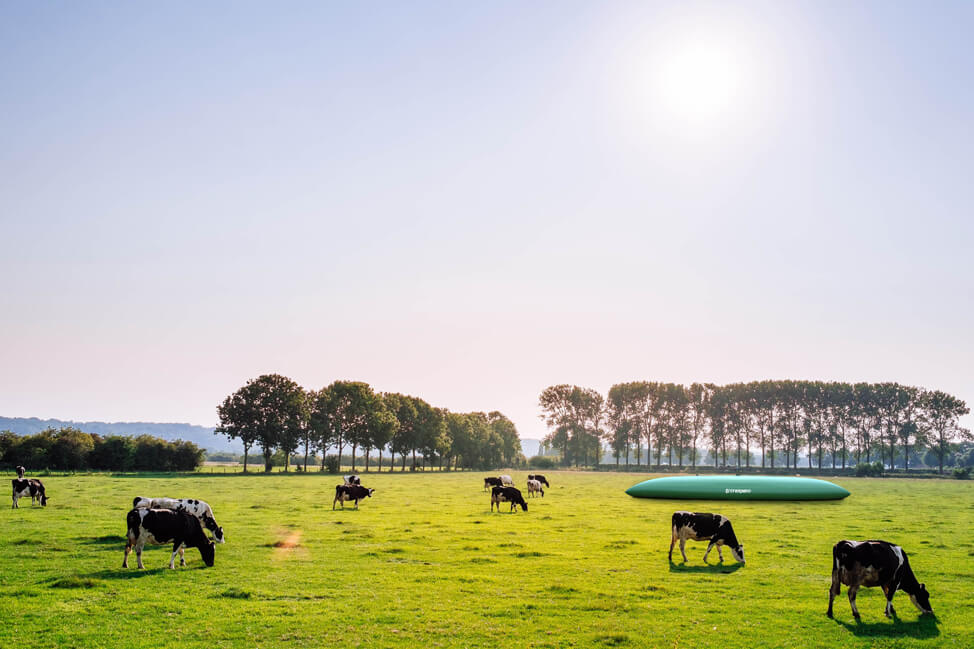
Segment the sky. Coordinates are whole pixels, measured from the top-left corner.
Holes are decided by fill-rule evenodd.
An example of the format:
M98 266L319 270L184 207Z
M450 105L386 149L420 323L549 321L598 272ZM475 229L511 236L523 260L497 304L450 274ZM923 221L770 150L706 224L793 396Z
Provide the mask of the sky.
M766 379L890 381L942 390L974 402L974 265L969 254L974 240L974 4L858 2L204 3L0 2L0 415L74 420L187 422L212 427L220 401L260 373L281 373L314 390L340 379L367 381L375 390L408 393L456 412L501 410L526 438L544 437L537 396L548 385L571 383L600 390L630 380L725 383Z

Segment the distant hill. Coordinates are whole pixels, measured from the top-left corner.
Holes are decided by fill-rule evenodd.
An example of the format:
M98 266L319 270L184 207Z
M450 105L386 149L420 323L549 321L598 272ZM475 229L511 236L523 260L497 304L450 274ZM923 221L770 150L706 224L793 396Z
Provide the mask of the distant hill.
M135 436L146 434L170 441L178 439L191 442L210 451L242 453L243 449L239 442L229 440L224 436L214 434L214 428L182 423L126 422L80 422L55 419L21 418L0 417L0 431L7 430L20 435L35 434L48 428L72 427L90 433L104 436L113 435Z
M88 433L98 434L103 436L114 435L136 436L144 434L152 435L170 441L178 439L192 442L211 452L227 452L243 454L243 447L237 440L231 441L222 435L214 435L214 428L182 423L129 422L81 422L52 419L0 417L0 431L8 430L19 435L32 435L49 428L73 427ZM521 439L522 453L528 458L538 454L541 440L533 439Z

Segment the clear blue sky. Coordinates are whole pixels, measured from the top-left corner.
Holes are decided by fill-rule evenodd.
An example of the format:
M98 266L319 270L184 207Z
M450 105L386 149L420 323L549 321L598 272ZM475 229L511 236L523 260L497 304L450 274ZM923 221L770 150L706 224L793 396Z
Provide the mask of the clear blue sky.
M974 4L634 2L432 3L0 3L0 414L70 419L184 421L213 426L221 399L259 373L280 372L313 389L342 378L368 381L378 390L410 393L455 411L500 409L515 421L523 437L542 437L536 398L546 385L567 382L601 389L633 379L727 382L769 378L892 381L942 389L974 403L974 303L971 299L974 184Z

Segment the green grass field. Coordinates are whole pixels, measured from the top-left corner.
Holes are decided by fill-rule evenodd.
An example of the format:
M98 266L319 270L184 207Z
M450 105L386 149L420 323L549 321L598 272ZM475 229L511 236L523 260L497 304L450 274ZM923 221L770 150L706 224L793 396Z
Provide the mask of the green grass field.
M480 474L368 474L362 482L377 492L358 509L331 510L336 477L319 475L126 477L86 476L45 478L51 504L43 510L22 499L20 510L0 509L0 648L278 647L721 647L973 647L974 639L974 483L934 480L835 480L853 493L843 502L681 502L632 499L623 490L648 475L546 472L553 485L544 498L529 499L529 512L491 514ZM187 550L188 567L168 570L169 549L149 546L143 556L147 570L121 569L126 513L135 495L201 498L210 502L228 540L216 548L216 566L205 568L196 549ZM844 591L836 603L836 620L826 618L832 543L842 539L881 538L903 545L919 579L926 583L937 618L921 617L903 592L895 597L899 621L886 620L881 589L862 589L858 601L863 623L855 624ZM746 551L747 565L739 569L725 551L726 566L702 564L705 543L688 542L688 565L668 564L669 516L676 509L720 512L730 517ZM511 473L526 495L526 471Z

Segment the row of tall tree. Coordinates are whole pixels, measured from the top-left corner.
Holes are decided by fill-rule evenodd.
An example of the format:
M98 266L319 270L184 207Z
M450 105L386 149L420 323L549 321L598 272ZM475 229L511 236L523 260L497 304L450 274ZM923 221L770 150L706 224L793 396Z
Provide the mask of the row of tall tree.
M337 381L319 390L306 390L289 378L276 374L266 374L251 380L218 405L219 425L215 432L240 441L244 449L244 471L251 449L259 447L264 459L265 471L270 471L274 453L281 450L286 458L303 449L305 472L309 457L320 451L324 471L326 451L335 448L340 457L346 448L351 448L353 470L358 452L364 453L366 471L370 468L371 452L377 452L380 472L384 450L390 454L390 472L398 455L401 470L406 471L407 456L413 468L418 466L417 454L424 463L438 463L441 468L485 468L514 464L521 454L520 440L513 422L499 412L456 413L432 406L420 398L396 393L377 393L365 382Z
M641 381L615 384L605 398L595 390L572 385L549 386L539 398L544 420L551 430L544 443L560 450L564 464L588 464L598 462L604 442L618 460L625 456L627 464L633 449L639 464L644 444L648 464L672 464L696 466L699 447L709 449L724 465L751 466L753 450L763 466L798 467L800 453L806 457L809 468L829 462L833 469L876 459L892 468L900 457L908 470L910 454L926 448L936 458L941 472L954 443L972 437L958 422L970 410L964 401L945 392L891 383L855 383L782 380L718 385L706 383L680 384Z
M117 471L194 471L203 463L204 451L192 442L177 440L172 442L148 435L134 437L118 435L104 436L88 433L72 427L63 427L58 429L50 428L32 435L21 436L9 431L0 431L0 462L9 466L25 466L31 471L46 469L77 471L87 469Z

